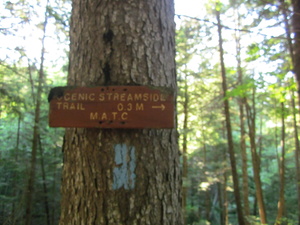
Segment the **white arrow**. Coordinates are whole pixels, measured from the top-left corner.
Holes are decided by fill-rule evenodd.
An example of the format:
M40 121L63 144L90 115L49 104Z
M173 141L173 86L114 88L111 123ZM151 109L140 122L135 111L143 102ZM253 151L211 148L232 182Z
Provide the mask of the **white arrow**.
M165 109L165 108L164 104L159 105L161 106L152 106L153 109L161 109L163 112Z

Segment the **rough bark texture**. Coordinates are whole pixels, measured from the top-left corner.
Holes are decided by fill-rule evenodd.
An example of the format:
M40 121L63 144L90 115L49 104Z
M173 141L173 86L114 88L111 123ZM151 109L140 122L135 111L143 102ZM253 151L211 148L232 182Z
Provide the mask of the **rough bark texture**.
M73 6L70 35L71 46L70 59L70 73L68 79L69 85L79 85L84 86L110 84L137 84L172 87L176 87L174 58L175 56L175 43L174 36L175 31L173 1L169 0L157 1L159 0L143 1L139 0L133 1L119 1L73 0Z
M66 129L64 148L64 163L62 189L62 207L60 224L120 224L124 225L145 224L182 224L179 158L179 154L177 142L177 133L175 129L133 129L129 130L121 129L76 129ZM71 40L70 61L68 84L78 86L117 85L146 85L161 86L176 89L175 62L175 48L174 35L175 25L173 21L174 14L173 1L169 0L151 0L119 1L73 0L73 6L70 35Z

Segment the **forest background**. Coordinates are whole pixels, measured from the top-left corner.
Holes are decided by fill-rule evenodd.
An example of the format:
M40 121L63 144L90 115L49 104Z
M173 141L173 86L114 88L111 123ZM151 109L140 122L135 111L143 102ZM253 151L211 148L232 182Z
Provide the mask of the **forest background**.
M177 57L178 96L177 100L179 141L182 158L183 184L183 201L186 224L237 224L239 206L250 224L300 224L300 181L298 128L299 124L299 113L297 88L294 72L295 33L299 32L292 23L295 16L295 1L221 1L200 1L196 4L192 1L180 1L175 1L177 30L176 39ZM59 219L61 170L63 165L62 154L64 128L49 128L47 95L52 87L66 85L68 62L69 39L68 34L71 2L64 0L42 1L30 1L21 0L2 2L0 6L1 15L0 26L0 198L0 224L22 224L26 217L27 208L32 205L32 224L57 224Z

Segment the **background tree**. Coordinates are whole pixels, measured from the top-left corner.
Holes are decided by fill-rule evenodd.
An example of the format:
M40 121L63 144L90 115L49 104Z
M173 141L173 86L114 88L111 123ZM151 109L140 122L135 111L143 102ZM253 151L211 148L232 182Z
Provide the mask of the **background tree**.
M45 57L45 43L46 31L48 20L48 0L47 2L45 14L45 19L42 28L43 34L42 39L42 43L40 63L38 74L37 91L35 96L32 97L35 99L34 121L33 132L32 143L31 160L29 174L28 185L25 191L25 199L26 197L25 203L26 207L25 224L30 225L31 224L32 210L33 200L32 200L34 193L35 189L34 189L36 165L36 161L39 141L40 118L41 106L42 90L45 77L44 65ZM49 225L49 220L47 220L47 221Z
M242 207L242 202L240 196L239 189L240 191L237 171L235 155L233 139L232 134L231 121L230 116L229 101L226 94L227 92L227 81L225 64L224 59L223 39L222 36L222 27L220 13L222 7L220 2L216 2L216 16L218 24L219 49L220 53L221 74L222 80L222 88L224 100L224 110L226 126L228 146L228 150L230 159L231 170L233 179L234 191L236 205L237 209L238 219L239 224L245 224L245 220Z
M300 62L299 64L300 58L300 29L299 25L300 15L300 1L298 0L292 0L293 11L292 20L292 28L294 35L294 46L293 50L294 54L294 70L296 81L297 81L298 93L299 95L300 79ZM300 106L300 96L298 96L299 98L299 108Z
M64 73L61 69L65 62L66 57L62 54L55 59L51 59L49 52L55 51L57 46L50 49L49 43L57 44L59 35L61 41L66 40L65 31L68 21L68 17L64 10L67 8L68 2L51 2L47 8L45 4L35 4L22 1L9 1L1 3L0 39L2 43L1 47L0 66L1 70L0 79L1 98L0 109L1 138L0 157L1 162L0 171L1 175L0 186L0 195L1 201L0 224L25 224L26 210L30 205L25 199L25 195L28 191L29 169L33 139L27 135L35 133L33 127L35 123L34 117L36 106L36 101L39 97L40 113L38 130L35 137L36 158L35 171L35 179L31 179L31 187L35 186L35 191L32 195L32 207L26 221L32 220L32 224L57 224L58 220L60 175L61 165L61 155L59 151L62 141L62 129L50 130L47 125L48 107L46 96L51 85L63 85ZM46 7L48 11L48 26L52 32L43 32ZM50 72L50 76L46 79L38 79L40 73ZM49 208L48 213L44 206L46 197ZM60 43L61 50L66 49L66 44ZM44 49L44 57L41 57L42 45ZM42 148L44 154L38 154ZM29 29L34 35L28 34ZM47 192L42 188L47 186ZM60 24L64 19L64 25ZM60 61L58 65L56 60Z
M196 25L190 21L187 21L185 24L184 21L182 26L178 30L176 36L177 56L176 54L177 69L177 73L178 77L177 81L179 86L178 91L178 104L181 111L182 109L183 121L182 127L183 128L179 127L182 135L182 149L181 147L182 154L182 177L183 181L182 190L182 198L183 206L184 212L187 206L188 174L188 150L187 145L188 141L188 137L191 130L189 122L190 106L189 108L190 103L189 90L188 92L189 87L188 82L189 82L189 78L195 75L193 71L189 70L188 63L192 58L196 51L195 44L197 43L198 35L199 26ZM194 41L190 43L189 39L194 39ZM185 213L185 219L186 217L186 211Z

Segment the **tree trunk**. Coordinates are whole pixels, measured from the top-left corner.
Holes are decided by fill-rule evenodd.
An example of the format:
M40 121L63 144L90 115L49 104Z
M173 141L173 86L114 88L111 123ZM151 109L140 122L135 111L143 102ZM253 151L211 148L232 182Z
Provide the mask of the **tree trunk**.
M18 164L19 160L19 148L20 142L21 118L21 112L18 116L18 123L17 130L16 145L14 155L14 159L16 164ZM12 196L16 197L17 200L17 194L19 189L17 183L18 185L19 181L16 171L13 171L12 180ZM18 201L14 200L13 202L12 200L12 207L11 216L10 220L12 224L15 224L18 219L18 217L16 213L17 211L17 205Z
M284 212L285 202L284 194L285 186L285 177L284 179L285 173L285 129L284 108L284 104L285 103L281 102L281 121L282 125L281 130L281 155L279 158L279 172L280 188L279 193L278 210L275 224L281 224L281 220L283 216Z
M51 201L49 202L51 206L52 205L57 205L57 199L60 199L60 194L61 193L57 192L57 181L61 180L60 179L59 173L57 173L57 164L61 162L59 161L54 163L53 162L51 169L49 170L53 171L52 178L52 183L50 192L52 197ZM51 207L50 214L50 224L53 225L58 224L59 215L60 214L56 212L61 210L59 209L61 208ZM53 156L56 160L58 156L59 146L56 144L53 150Z
M295 111L296 111L295 100L294 92L292 90L292 99L293 117L294 136L295 142L295 155L296 173L297 194L298 210L298 225L300 225L300 146L298 136L297 119Z
M222 193L221 197L222 201L221 213L221 224L224 225L228 225L229 223L229 219L228 214L229 216L228 208L228 204L229 204L227 191L228 179L228 173L227 164L226 167L223 172L223 178ZM223 161L226 162L227 162L227 152L225 149L223 152Z
M48 190L46 178L46 174L44 161L44 157L42 145L41 138L39 134L38 139L39 149L40 157L41 171L42 177L43 183L42 181L44 196L44 204L46 216L46 224L49 225L50 225L50 212L49 207L48 194Z
M281 0L281 7L284 17L285 26L288 45L292 62L293 70L295 79L297 84L298 91L298 105L300 111L300 27L299 23L300 19L300 0L292 0L293 9L292 24L293 31L294 35L294 46L292 40L290 28L288 20L287 9L286 5L284 0ZM294 115L295 144L296 150L295 149L296 165L297 182L298 196L298 224L300 225L300 173L299 152L300 150L298 137L297 133L296 116ZM292 104L295 105L294 100L292 100ZM295 106L292 107L295 109Z
M183 179L182 195L183 197L182 198L183 206L182 204L184 215L184 220L186 224L186 216L187 218L186 212L187 198L187 194L188 186L187 188L188 171L188 167L187 148L187 143L188 123L188 107L189 103L188 92L187 75L185 75L184 97L183 108L184 117L183 126L183 140L182 149L183 159L183 163L182 167L183 167L182 175Z
M182 224L179 158L176 129L103 129L93 128L85 129L74 128L66 130L64 148L61 213L60 224L100 224L120 224L124 225L145 224ZM173 1L159 0L153 0L121 1L117 2L108 0L98 1L73 0L73 6L70 33L71 44L70 49L70 62L68 84L75 86L120 85L148 85L172 88L176 91L175 59L175 43L174 39L175 31Z
M40 61L40 66L38 74L38 84L35 101L34 123L33 130L32 144L31 159L29 171L29 177L25 195L25 204L26 208L25 217L25 225L30 225L31 221L33 202L34 187L35 179L36 162L38 143L38 138L40 130L39 131L40 115L41 106L42 92L42 87L44 79L44 63L45 47L46 29L48 17L48 0L45 13L45 20L43 24L43 30L42 45Z
M300 109L300 22L299 24L300 18L300 0L292 0L293 9L292 24L294 36L294 40L293 53L292 55L294 60L293 63L293 68L298 89L298 97L299 111Z
M249 193L248 176L247 153L246 144L245 137L246 139L245 124L244 105L241 101L239 106L240 116L240 142L242 161L242 169L243 191L243 195L244 209L245 217L250 216L250 212L249 201L248 196L249 198Z
M245 105L243 97L240 97L238 100L239 109L240 129L240 144L242 160L242 183L243 191L244 215L246 219L245 221L247 225L248 224L249 224L247 220L248 219L246 218L250 216L249 195L248 174L247 158L246 139L245 141L246 136L245 125L245 114L244 109ZM238 15L237 16L238 25L237 26L238 30L235 32L236 50L236 55L237 65L238 79L239 85L243 85L243 73L242 69L241 50L240 39L241 39L239 31L238 32L240 25L240 17L239 12L240 11L236 10Z
M247 163L248 159L247 155L246 142L245 137L246 139L245 124L245 120L244 105L241 99L240 100L239 106L240 116L240 142L242 161L242 178L243 196L244 210L244 214L246 218L250 216L249 196L249 192L248 175L248 167ZM249 223L247 222L246 222L247 224Z
M229 102L226 96L227 89L226 74L224 62L223 44L222 33L222 29L220 16L220 12L216 9L216 13L218 25L219 47L220 55L221 69L222 81L222 85L224 101L224 107L226 123L227 134L228 148L230 159L232 175L234 188L234 193L237 210L239 224L241 225L245 224L241 202L240 194L239 191L240 191L237 172L236 163L232 133L231 123L230 119Z
M292 22L292 28L294 35L294 43L291 36L291 31L289 23L289 18L287 14L287 8L284 0L280 0L281 6L282 11L284 16L284 21L289 50L292 61L293 72L297 84L298 100L298 107L300 111L300 27L299 23L300 19L300 0L292 0L293 11ZM294 118L295 141L295 148L296 166L298 197L298 224L300 225L300 162L299 155L300 149L298 136L296 115L293 112ZM292 99L293 109L295 109L295 104L294 99Z
M253 108L252 110L249 104L248 105L246 98L245 101L246 104L247 121L249 129L250 147L251 149L252 163L254 180L256 189L255 188L256 194L256 199L257 201L260 218L262 224L267 224L267 220L265 206L261 181L260 176L260 159L258 153L257 155L256 142L256 130L255 126L256 122L255 101L255 91L253 91L253 98L252 100Z

